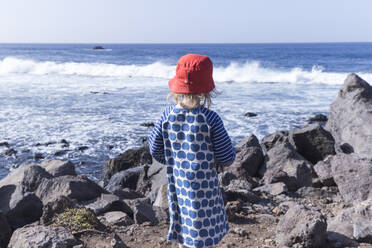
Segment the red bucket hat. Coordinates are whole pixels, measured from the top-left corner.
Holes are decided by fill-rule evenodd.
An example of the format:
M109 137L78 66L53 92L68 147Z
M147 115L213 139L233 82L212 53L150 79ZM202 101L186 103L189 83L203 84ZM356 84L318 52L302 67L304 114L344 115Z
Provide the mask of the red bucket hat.
M169 81L169 87L172 92L176 93L197 94L208 93L215 88L214 81L212 76L213 70L213 64L209 57L204 55L196 54L186 54L179 59L177 64L175 77Z

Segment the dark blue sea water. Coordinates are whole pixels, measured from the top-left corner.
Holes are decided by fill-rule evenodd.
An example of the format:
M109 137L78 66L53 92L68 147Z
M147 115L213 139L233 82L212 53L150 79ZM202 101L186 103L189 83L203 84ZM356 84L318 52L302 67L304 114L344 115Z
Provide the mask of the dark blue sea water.
M96 178L100 176L101 167L105 161L116 156L127 149L141 145L142 138L147 136L152 129L140 126L144 122L155 122L166 105L166 97L168 93L167 81L173 76L178 58L187 53L199 53L208 55L214 63L214 77L217 88L221 93L214 101L213 109L220 113L234 143L238 143L242 138L252 133L261 138L265 135L280 130L298 127L305 124L307 119L317 113L327 114L331 102L336 98L338 89L349 72L355 72L372 83L372 43L303 43L298 44L103 44L105 50L92 50L93 44L0 44L0 142L7 142L10 147L0 146L0 178L5 176L10 170L25 162L39 162L45 159L69 159L76 163L78 172ZM258 113L257 117L249 118L243 116L247 112ZM4 153L11 147L18 153L9 156ZM59 142L64 139L70 144L66 147ZM43 158L35 161L35 154Z

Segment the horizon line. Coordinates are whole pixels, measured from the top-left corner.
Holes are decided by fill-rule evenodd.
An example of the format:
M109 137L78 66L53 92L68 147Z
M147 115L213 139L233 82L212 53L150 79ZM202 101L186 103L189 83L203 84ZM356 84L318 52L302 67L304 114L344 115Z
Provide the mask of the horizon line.
M372 41L324 41L304 42L299 42L198 42L185 42L187 43L177 42L173 43L163 42L126 42L128 43L105 42L99 43L101 42L0 42L0 44L26 44L24 45L31 44L29 45L36 44L34 45L41 44L39 45L48 44L62 45L64 44L68 45L81 44L97 45L101 44L114 45L198 45L202 44L209 45L224 45L222 44L232 45L237 44L235 45L254 44L320 44L343 43L372 43Z

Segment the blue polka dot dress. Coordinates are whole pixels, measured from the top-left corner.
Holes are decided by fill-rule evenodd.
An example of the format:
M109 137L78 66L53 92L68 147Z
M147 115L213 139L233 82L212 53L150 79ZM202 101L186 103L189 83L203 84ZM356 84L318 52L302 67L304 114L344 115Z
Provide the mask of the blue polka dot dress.
M221 119L215 112L203 107L197 107L191 110L175 105L166 108L156 125L149 139L150 151L153 158L167 166L168 192L170 223L170 227L168 235L168 240L177 242L188 247L208 247L217 245L228 231L229 227L220 190L215 164L229 165L235 160L235 152L232 146L231 141L224 127Z

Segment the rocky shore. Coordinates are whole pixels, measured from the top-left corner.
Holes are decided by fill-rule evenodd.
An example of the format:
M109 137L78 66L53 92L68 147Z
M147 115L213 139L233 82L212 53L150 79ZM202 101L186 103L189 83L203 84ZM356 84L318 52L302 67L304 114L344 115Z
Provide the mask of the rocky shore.
M218 247L338 247L372 247L372 86L356 75L350 74L339 91L338 97L330 107L328 119L324 116L315 116L308 125L298 129L277 132L264 137L260 142L254 134L245 138L236 146L237 158L232 166L219 169L219 178L230 224L230 231ZM103 168L101 180L97 183L75 173L74 163L59 160L45 161L39 164L23 164L0 181L0 247L19 248L55 248L110 247L114 248L129 247L172 247L166 241L168 222L167 184L165 167L152 160L148 148L144 147L128 150L116 158L107 161Z

